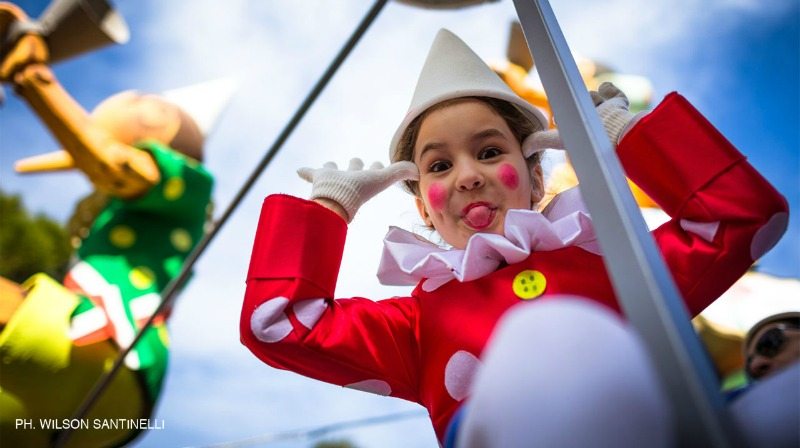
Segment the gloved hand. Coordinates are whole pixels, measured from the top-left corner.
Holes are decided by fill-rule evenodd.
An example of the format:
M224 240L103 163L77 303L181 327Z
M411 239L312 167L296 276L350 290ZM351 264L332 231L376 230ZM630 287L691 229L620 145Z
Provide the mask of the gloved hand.
M645 114L634 115L628 110L629 102L625 94L610 82L603 82L598 88L597 92L591 90L590 95L609 139L615 147L626 130ZM537 152L550 148L555 149L565 149L557 129L536 132L525 139L522 146L523 153L526 158Z
M347 172L340 170L334 162L327 162L322 168L314 169L307 167L301 168L297 171L299 176L313 185L310 199L324 198L334 201L342 207L347 214L347 223L351 221L359 208L368 200L396 182L404 180L419 180L419 171L414 163L407 161L396 162L384 168L380 162L374 162L367 171L363 169L364 164L359 158L351 159Z

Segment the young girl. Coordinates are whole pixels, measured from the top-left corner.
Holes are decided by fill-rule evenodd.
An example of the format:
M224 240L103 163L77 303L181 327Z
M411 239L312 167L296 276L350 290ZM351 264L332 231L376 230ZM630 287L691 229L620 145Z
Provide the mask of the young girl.
M566 446L642 446L669 442L669 416L647 356L628 327L607 309L620 312L588 217L576 188L557 196L542 213L534 211L544 192L538 153L548 136L544 116L514 93L457 37L442 29L437 36L421 74L411 106L390 146L391 167L363 169L358 159L344 172L329 163L320 169L300 169L299 175L313 183L312 202L284 195L269 196L264 203L254 243L241 322L242 342L267 364L339 385L407 399L428 408L440 443L456 434L458 410L466 409L458 443L479 446ZM628 175L674 218L653 233L693 316L707 306L779 239L787 223L786 202L705 119L677 94L671 94L652 112L632 125L625 98L608 84L595 97L599 113ZM433 228L450 247L444 249L396 227L387 236L378 278L389 284L418 284L410 296L374 301L362 298L333 299L347 226L362 203L400 179L406 181L425 224Z

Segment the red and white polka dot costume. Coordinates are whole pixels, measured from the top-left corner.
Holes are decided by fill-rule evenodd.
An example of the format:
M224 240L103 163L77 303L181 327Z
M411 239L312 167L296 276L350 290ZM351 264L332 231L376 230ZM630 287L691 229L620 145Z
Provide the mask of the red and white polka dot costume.
M440 441L453 414L469 394L472 375L480 363L481 354L501 314L524 300L546 300L554 294L582 295L619 311L606 270L591 241L580 240L586 232L552 250L536 241L522 261L507 257L491 271L433 283L420 282L410 296L376 301L363 298L333 299L346 231L346 223L335 214L313 202L277 194L265 200L255 239L241 321L241 341L265 363L338 385L402 398L419 403L427 408ZM745 272L752 262L774 245L785 230L788 219L786 202L706 120L682 97L673 93L628 132L616 150L628 176L648 193L673 219L652 232L692 315L699 313Z

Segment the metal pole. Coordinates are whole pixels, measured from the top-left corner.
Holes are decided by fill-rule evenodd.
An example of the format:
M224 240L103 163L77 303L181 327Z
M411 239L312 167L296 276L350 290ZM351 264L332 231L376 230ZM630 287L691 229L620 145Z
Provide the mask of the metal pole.
M557 21L547 0L513 0L528 44L531 49L563 139L580 180L580 189L591 214L615 292L627 316L642 337L653 359L670 398L680 446L725 447L737 445L741 439L735 437L719 392L719 385L710 363L691 325L680 295L645 224L628 188L620 165L587 92Z
M162 292L163 300L143 326L129 346L121 351L110 370L100 377L84 400L73 415L71 419L81 419L85 417L102 394L123 364L125 358L142 337L146 330L150 328L155 319L174 299L190 275L193 266L251 188L297 126L311 106L389 0L377 0L362 20L287 124L240 189L225 211L186 259L178 276L171 281ZM57 433L54 443L55 447L64 447L72 434L69 427Z

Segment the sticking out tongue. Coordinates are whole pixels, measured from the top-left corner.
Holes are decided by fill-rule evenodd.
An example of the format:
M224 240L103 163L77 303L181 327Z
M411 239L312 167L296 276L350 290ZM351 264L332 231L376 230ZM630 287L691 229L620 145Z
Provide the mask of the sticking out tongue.
M488 227L492 221L494 214L494 210L485 205L479 205L469 209L463 218L467 225L478 230Z

